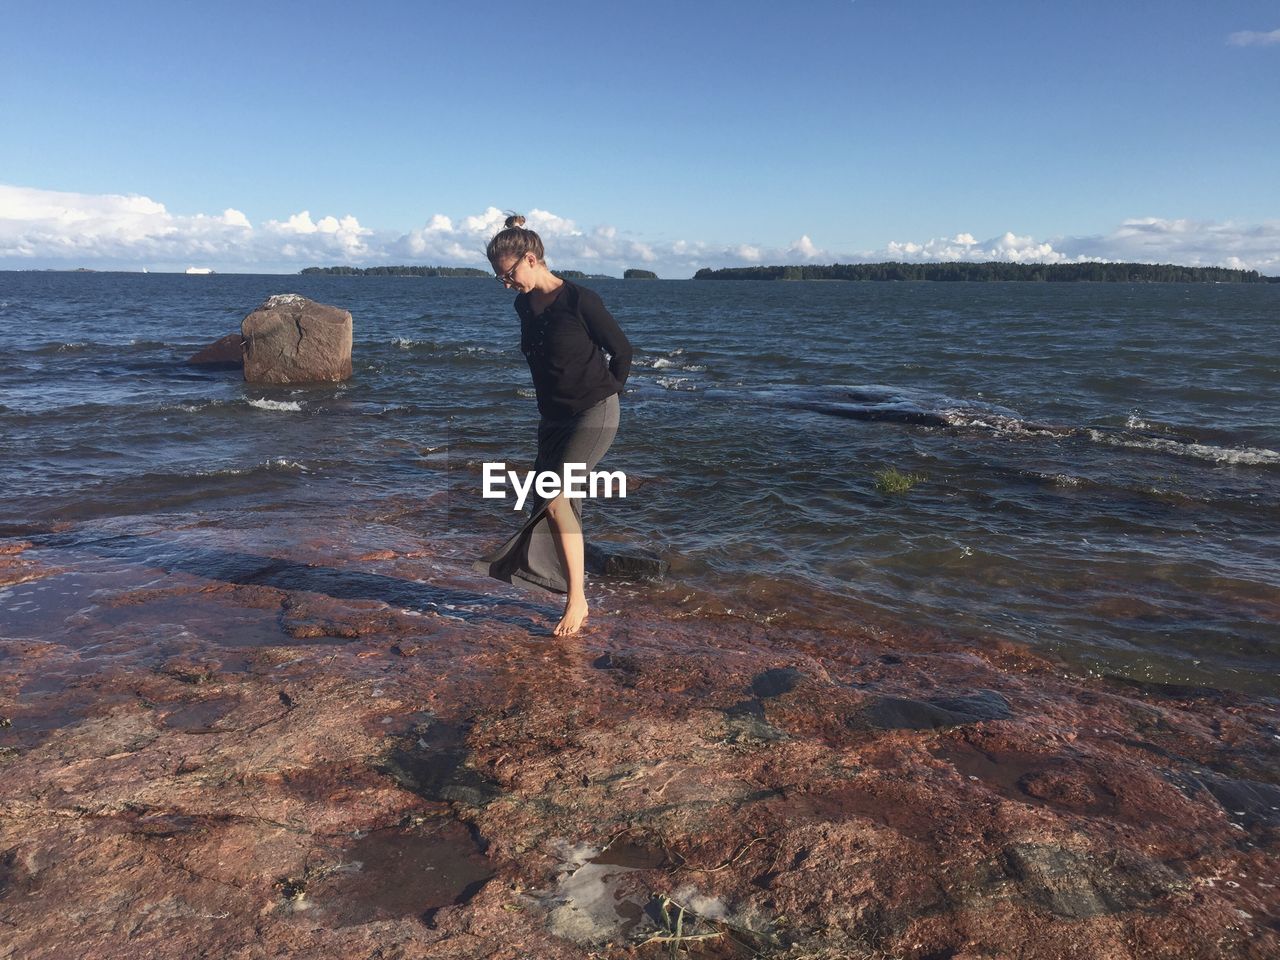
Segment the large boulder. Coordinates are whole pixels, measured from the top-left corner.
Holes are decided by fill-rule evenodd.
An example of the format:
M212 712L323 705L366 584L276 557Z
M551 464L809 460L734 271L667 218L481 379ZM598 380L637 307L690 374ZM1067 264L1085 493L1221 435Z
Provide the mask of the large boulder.
M221 370L240 369L243 365L243 336L239 333L231 333L198 351L186 361L188 365L210 370Z
M352 373L352 357L353 327L351 313L336 307L317 303L297 294L272 295L246 317L242 324L244 343L244 377L246 381L258 383L277 383L334 382L348 379Z

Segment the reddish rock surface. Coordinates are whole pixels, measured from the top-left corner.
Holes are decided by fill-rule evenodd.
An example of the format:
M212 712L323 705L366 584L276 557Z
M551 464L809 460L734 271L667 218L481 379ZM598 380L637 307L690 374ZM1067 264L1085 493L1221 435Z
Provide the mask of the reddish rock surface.
M317 303L297 294L283 294L270 297L244 319L241 330L244 340L244 377L247 382L277 384L342 381L351 377L353 328L351 313L336 307Z
M557 609L468 574L466 545L450 554L409 542L374 543L348 532L278 531L271 546L254 529L112 529L98 539L38 538L13 554L51 574L5 589L0 668L0 957L588 958L667 957L914 958L1266 958L1279 956L1280 733L1275 702L1217 691L1082 677L1008 642L976 647L863 619L843 626L840 604L783 613L764 596L710 597L680 586L632 588L597 583L591 626L577 639L550 637Z

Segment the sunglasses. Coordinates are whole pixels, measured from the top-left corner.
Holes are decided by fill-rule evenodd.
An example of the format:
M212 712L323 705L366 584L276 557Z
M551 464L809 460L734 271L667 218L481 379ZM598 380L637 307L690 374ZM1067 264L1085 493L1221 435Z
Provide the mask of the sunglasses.
M510 270L503 274L494 276L496 280L505 286L514 283L514 275L521 264L525 261L525 257L520 257Z

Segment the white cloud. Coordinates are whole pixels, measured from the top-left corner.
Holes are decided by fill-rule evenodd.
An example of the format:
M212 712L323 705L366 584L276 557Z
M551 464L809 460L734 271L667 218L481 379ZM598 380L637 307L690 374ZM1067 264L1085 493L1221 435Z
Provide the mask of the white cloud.
M1243 31L1232 33L1227 40L1228 44L1235 46L1264 46L1280 44L1280 28L1269 32Z
M465 232L475 234L482 233L489 236L501 229L505 221L507 215L496 207L489 206L483 214L464 218L461 229Z
M46 190L0 184L0 261L10 267L37 260L43 264L72 261L74 265L179 267L190 263L213 264L223 269L279 268L313 263L364 258L374 252L367 242L374 232L362 227L354 216L326 216L314 223L308 210L301 211L282 221L269 220L257 230L242 211L229 207L219 215L175 215L165 205L145 196L109 194L101 195Z
M808 235L802 235L796 242L792 244L788 251L793 257L797 257L808 260L819 258L824 254L815 246Z
M291 216L283 223L276 221L268 221L267 227L277 232L282 233L311 234L316 232L317 228L311 219L309 210L305 210Z
M884 249L856 254L854 261L896 260L911 261L989 261L1055 263L1103 261L1176 263L1191 266L1224 266L1239 269L1253 269L1266 274L1280 274L1280 220L1254 224L1178 219L1142 218L1126 220L1109 233L1090 236L1040 239L1011 232L980 242L969 233L923 241L890 242Z
M1094 258L1107 260L1174 263L1193 266L1225 266L1238 269L1254 269L1265 274L1280 274L1280 220L1253 224L1149 217L1127 220L1110 233L1102 236L1067 238L1057 243L1064 253L1078 255L1085 253Z
M653 245L624 235L613 225L601 224L588 231L582 229L574 221L536 207L526 214L526 227L539 233L546 243L549 262L555 267L580 268L595 272L619 272L638 262L653 263L661 260L667 251L659 252ZM387 242L387 257L430 262L434 264L459 264L487 268L484 251L490 238L502 228L507 214L495 207L489 207L481 214L463 217L456 223L449 217L439 214L433 215L424 226Z
M408 233L364 228L355 216L325 215L314 221L309 209L255 226L243 212L230 207L218 215L175 215L147 196L93 195L0 185L0 267L83 266L170 269L199 265L226 271L292 271L310 265L377 265L415 263L485 267L485 244L502 227L506 214L496 207L458 218L436 213ZM806 233L789 245L772 247L755 242L716 244L684 238L660 242L642 239L615 225L600 224L587 229L550 211L535 209L527 213L528 225L545 237L550 265L618 275L626 268L642 264L666 277L690 277L698 268L807 262L946 261L1072 262L1110 260L1229 266L1280 275L1280 220L1251 224L1151 217L1126 220L1109 232L1090 236L1044 238L1009 231L981 241L968 231L938 238L890 240L882 248L853 252L824 249Z
M1055 250L1052 244L1027 236L1007 232L997 237L978 243L970 233L960 233L950 238L935 238L922 242L906 241L902 242L890 241L882 251L869 252L859 255L858 260L896 260L921 262L942 261L961 261L984 262L990 261L1055 263L1075 259Z

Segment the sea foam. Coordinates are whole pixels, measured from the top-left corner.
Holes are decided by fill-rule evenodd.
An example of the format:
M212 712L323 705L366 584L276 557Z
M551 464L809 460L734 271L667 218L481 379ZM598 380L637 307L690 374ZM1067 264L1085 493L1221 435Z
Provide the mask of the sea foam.
M249 405L259 409L275 411L301 412L301 406L299 402L293 401L276 401L263 398L261 399L250 399L247 401Z
M1116 436L1089 428L1088 435L1093 441L1110 445L1164 452L1222 463L1242 465L1280 465L1280 451L1264 448L1242 447L1234 448L1161 438Z

